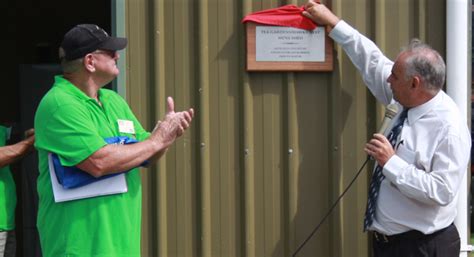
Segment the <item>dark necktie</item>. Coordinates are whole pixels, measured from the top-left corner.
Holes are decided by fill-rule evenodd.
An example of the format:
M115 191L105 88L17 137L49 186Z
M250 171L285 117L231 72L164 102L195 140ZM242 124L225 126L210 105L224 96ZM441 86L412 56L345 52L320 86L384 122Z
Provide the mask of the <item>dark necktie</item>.
M366 231L372 224L375 217L375 207L379 192L380 186L385 177L382 172L383 167L377 165L373 173L370 184L368 195L367 207L364 220L364 231ZM408 109L404 109L400 115L397 121L390 132L387 138L390 142L394 148L396 143L399 135L402 129L405 120L407 116Z

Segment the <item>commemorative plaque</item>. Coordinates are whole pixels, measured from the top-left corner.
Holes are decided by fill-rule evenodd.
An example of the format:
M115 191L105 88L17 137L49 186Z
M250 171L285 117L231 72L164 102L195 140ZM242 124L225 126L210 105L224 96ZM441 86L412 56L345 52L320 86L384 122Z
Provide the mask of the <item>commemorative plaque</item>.
M325 27L319 26L313 30L308 30L291 27L274 26L259 24L252 22L246 22L247 38L247 71L333 71L333 53L332 55L333 42L327 35Z

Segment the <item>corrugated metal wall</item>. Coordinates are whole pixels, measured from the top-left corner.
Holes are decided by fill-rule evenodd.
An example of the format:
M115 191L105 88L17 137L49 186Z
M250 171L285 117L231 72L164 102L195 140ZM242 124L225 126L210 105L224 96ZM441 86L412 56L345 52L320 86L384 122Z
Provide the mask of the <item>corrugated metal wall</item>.
M355 174L366 157L362 149L370 134L375 131L383 112L363 85L359 76L346 56L337 47L334 52L335 70L328 73L290 73L286 72L250 73L245 72L245 30L240 21L246 14L287 4L303 5L306 1L244 0L130 0L126 2L127 35L129 39L127 55L127 99L143 125L150 130L165 111L165 96L174 96L177 110L194 106L196 116L191 128L168 152L156 167L143 172L144 207L143 212L143 256L223 257L232 256L258 257L269 256L289 256L312 230ZM412 37L420 37L444 54L445 40L445 0L333 0L331 4L335 13L376 41L389 57L395 58L400 48ZM368 176L366 171L354 185L335 211L298 256L369 256L369 240L361 230L366 201Z

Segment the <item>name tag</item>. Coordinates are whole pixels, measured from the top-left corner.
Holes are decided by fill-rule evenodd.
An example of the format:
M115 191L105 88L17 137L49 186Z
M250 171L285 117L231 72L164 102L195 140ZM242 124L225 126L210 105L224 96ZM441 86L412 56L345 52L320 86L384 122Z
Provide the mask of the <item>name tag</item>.
M133 122L129 120L119 120L121 119L117 120L118 124L119 130L120 133L124 133L135 134L135 131Z

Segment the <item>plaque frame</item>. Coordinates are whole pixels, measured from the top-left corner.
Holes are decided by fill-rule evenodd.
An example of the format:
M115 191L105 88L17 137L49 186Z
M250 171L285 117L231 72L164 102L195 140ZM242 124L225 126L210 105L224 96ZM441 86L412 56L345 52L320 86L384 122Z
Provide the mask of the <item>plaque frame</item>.
M272 26L270 25L265 25L252 22L246 22L246 45L247 51L246 70L250 72L259 71L277 71L314 72L312 71L328 72L333 71L334 67L333 54L333 40L328 35L328 30L326 27L324 36L325 44L325 57L323 62L292 61L256 61L256 26Z

